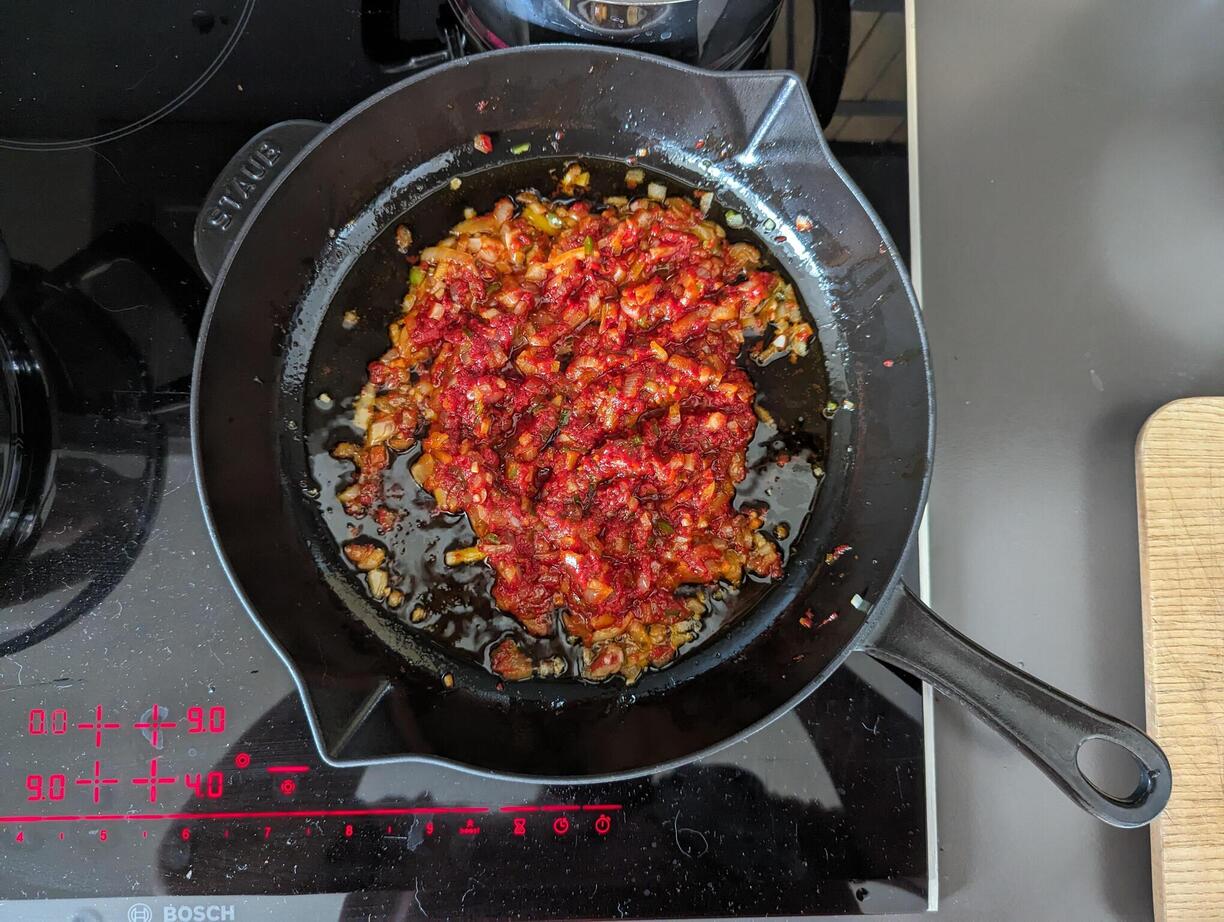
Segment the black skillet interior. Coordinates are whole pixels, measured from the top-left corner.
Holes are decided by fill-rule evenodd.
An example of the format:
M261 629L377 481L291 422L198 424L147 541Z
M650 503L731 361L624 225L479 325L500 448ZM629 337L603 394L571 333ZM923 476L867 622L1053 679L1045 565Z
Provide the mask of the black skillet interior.
M575 779L637 774L717 746L776 716L835 669L864 628L866 605L888 594L919 510L928 460L930 393L920 326L900 268L877 223L828 154L799 80L786 74L708 74L648 56L553 45L480 56L395 86L342 118L281 179L253 218L216 286L197 368L194 439L201 490L217 544L252 614L295 671L324 757L342 763L401 757L426 758L505 775ZM389 232L405 213L419 245L442 235L466 203L481 209L507 190L548 184L548 170L566 159L581 159L611 183L630 156L669 182L716 189L719 203L749 216L777 266L790 275L817 325L831 384L824 392L818 359L796 369L771 365L761 386L764 404L785 428L797 425L814 443L824 432L823 408L830 397L841 405L829 427L825 479L804 529L798 508L784 513L791 528L786 574L729 625L666 670L645 674L638 684L531 681L502 687L483 667L371 602L340 557L326 515L328 470L309 463L338 433L313 402L324 389L337 402L355 392L367 361L380 353L404 283L404 262L389 248ZM471 149L477 131L493 133L497 147L487 158ZM528 142L540 159L515 157L508 148ZM338 325L345 309L362 318L351 333ZM829 565L824 556L843 543L853 549ZM434 591L419 575L413 592ZM438 530L439 550L454 532ZM801 623L807 610L819 629Z

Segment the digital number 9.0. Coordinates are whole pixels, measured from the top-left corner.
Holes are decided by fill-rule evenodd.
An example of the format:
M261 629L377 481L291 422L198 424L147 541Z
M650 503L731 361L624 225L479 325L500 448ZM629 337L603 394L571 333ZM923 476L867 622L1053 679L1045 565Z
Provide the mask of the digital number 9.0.
M188 732L192 734L211 733L221 733L225 731L226 714L224 706L215 706L208 708L207 713L203 707L193 706L187 709Z
M33 774L27 776L26 783L27 790L31 792L27 798L28 801L39 801L46 800L59 801L64 799L66 792L66 776L62 774L54 774L45 777L41 775Z

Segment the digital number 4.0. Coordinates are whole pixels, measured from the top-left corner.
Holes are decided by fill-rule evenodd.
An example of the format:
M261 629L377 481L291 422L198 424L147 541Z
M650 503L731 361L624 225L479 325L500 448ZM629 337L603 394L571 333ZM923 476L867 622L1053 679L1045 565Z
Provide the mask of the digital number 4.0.
M224 773L213 771L204 776L200 774L184 774L183 783L199 798L219 799L223 796L224 782Z

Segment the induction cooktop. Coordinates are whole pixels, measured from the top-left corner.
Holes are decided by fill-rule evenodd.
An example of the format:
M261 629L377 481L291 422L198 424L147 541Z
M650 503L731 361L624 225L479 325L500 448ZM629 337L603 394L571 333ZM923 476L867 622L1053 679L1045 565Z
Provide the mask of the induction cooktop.
M859 653L791 713L740 743L686 767L625 783L563 786L493 780L438 766L400 763L336 769L320 760L289 673L248 617L229 585L205 530L191 465L188 416L192 356L208 289L191 250L191 227L208 188L230 156L261 126L288 118L329 119L405 74L463 51L437 3L336 3L310 10L278 0L223 0L209 5L124 3L33 11L4 33L0 65L0 229L10 260L0 260L0 377L4 382L0 469L0 918L99 920L347 919L424 917L633 918L907 912L930 908L936 899L929 690ZM905 241L905 148L881 143L833 147L901 241Z

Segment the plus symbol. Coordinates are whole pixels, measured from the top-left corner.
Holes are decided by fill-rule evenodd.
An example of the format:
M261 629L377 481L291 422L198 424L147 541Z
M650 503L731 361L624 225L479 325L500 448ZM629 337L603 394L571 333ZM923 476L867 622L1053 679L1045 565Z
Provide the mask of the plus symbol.
M93 730L95 735L95 744L96 748L101 748L103 730L117 729L121 729L121 724L116 722L103 722L103 709L102 705L97 705L95 711L95 720L91 723L80 723L77 725L78 729L89 730Z
M95 804L100 803L100 791L102 785L111 785L118 784L118 778L103 778L101 774L100 761L95 760L94 767L94 772L93 777L79 778L74 782L78 785L91 785L93 788L92 797Z
M149 765L149 776L146 778L132 778L132 784L144 784L148 785L149 793L149 803L155 803L157 798L157 791L158 785L167 784L175 784L177 781L177 776L164 777L158 777L157 766L157 758L151 758Z
M148 720L134 723L132 728L141 729L147 729L151 731L148 738L152 746L156 749L160 749L159 738L160 730L177 728L177 723L161 721L159 717L159 705L154 704L148 713Z

